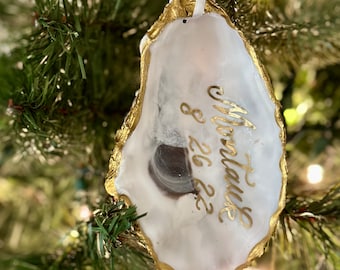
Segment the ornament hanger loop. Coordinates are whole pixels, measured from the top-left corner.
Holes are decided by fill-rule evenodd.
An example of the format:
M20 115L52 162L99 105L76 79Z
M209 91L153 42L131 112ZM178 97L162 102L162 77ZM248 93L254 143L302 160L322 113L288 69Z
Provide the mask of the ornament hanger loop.
M206 0L196 0L195 7L193 12L193 16L199 16L204 14L204 12L205 4Z
M204 14L206 0L194 0L196 1L189 0L190 3L195 2L194 6L193 15L194 16L199 16ZM177 4L181 5L182 1L180 0L169 0L169 3L176 2L177 2Z

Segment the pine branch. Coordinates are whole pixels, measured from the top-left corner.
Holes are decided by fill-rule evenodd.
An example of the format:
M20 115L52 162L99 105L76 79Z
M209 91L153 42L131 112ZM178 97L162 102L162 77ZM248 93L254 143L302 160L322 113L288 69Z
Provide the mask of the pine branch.
M280 252L284 252L285 260L299 260L300 267L304 269L310 269L319 264L335 267L329 269L336 269L340 266L340 262L337 254L340 248L340 244L338 240L340 224L339 216L340 214L340 185L336 185L320 198L318 199L308 197L290 196L287 200L286 206L281 215L277 238L272 239L277 245Z
M3 107L8 106L7 112L14 121L7 121L12 124L4 128L15 130L20 147L24 148L23 154L36 155L40 161L72 153L84 156L99 164L106 164L107 154L112 148L112 138L129 108L138 84L139 65L138 60L138 45L148 26L148 22L155 19L155 8L146 8L146 1L136 3L118 0L110 1L67 0L61 1L36 0L34 16L35 26L32 30L7 59L2 59L4 63L15 56L16 63L12 63L12 67L16 66L23 68L13 70L13 85L5 85L4 92ZM140 6L144 6L145 13L141 14Z
M138 216L135 207L128 207L121 201L106 200L99 208L93 212L94 214L90 221L86 222L80 223L66 235L63 237L60 248L53 253L49 254L34 254L22 257L14 257L9 256L0 258L0 265L6 266L6 269L19 269L14 267L20 266L20 269L47 269L51 270L68 269L73 270L90 269L99 270L108 269L112 270L129 269L143 270L148 269L154 269L154 264L144 244L136 231L136 221L145 215Z
M265 1L261 0L247 1L229 0L231 1L221 1L224 7L237 27L241 30L254 46L256 50L265 61L270 63L276 60L296 66L306 63L312 63L318 67L333 64L339 62L340 48L340 21L338 16L340 3L339 0L325 1L327 0L320 1L316 0L310 1L306 0L296 1L277 2L269 0Z
M153 262L136 232L136 220L144 216L137 216L135 207L127 207L123 202L108 200L102 204L100 208L95 211L92 219L87 224L81 224L66 237L74 238L74 241L69 241L69 245L62 247L61 255L55 254L53 260L53 265L48 269L85 269L86 266L90 266L94 269L149 269L153 264Z

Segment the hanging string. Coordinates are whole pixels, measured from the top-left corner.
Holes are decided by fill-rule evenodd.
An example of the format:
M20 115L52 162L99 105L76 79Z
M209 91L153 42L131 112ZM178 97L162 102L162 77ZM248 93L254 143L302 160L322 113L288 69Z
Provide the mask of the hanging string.
M195 7L193 12L193 16L197 16L205 14L204 13L205 4L206 0L196 0Z

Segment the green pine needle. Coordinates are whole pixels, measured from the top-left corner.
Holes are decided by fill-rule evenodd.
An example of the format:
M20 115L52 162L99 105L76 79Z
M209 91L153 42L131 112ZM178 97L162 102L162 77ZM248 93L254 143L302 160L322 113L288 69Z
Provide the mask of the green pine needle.
M153 262L140 239L135 235L134 230L135 222L144 215L138 216L135 207L128 207L121 201L108 200L101 205L101 207L94 211L94 217L86 224L80 224L76 230L79 233L78 240L72 248L73 252L69 253L70 248L62 247L63 252L62 255L56 255L52 256L52 266L48 269L60 269L60 267L74 267L75 261L78 264L77 269L84 269L88 266L92 266L92 269L151 269Z
M220 0L221 4L225 9L233 22L245 35L255 48L257 52L265 62L269 64L273 62L287 63L298 68L300 65L308 62L318 67L329 65L339 62L340 58L340 37L339 0L305 0L279 1L267 0L237 1L233 0L225 1Z
M340 246L339 237L340 221L338 217L340 216L340 185L336 185L327 192L319 199L310 197L290 196L287 201L286 206L280 217L280 222L277 237L273 237L273 243L277 243L280 252L285 252L286 260L289 260L289 255L292 260L298 260L301 269L309 269L318 264L320 260L324 260L330 269L337 269L340 265L339 254Z

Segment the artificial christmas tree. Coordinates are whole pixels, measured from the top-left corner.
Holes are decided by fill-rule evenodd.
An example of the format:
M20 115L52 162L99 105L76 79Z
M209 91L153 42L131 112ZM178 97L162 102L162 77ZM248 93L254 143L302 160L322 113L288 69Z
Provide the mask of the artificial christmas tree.
M151 269L155 267L135 221L145 217L137 214L134 207L127 207L115 199L103 199L107 196L103 187L110 153L114 145L114 136L128 110L139 84L139 42L147 30L161 13L167 1L156 3L149 1L42 1L15 3L3 0L0 6L1 28L0 88L2 114L0 123L1 209L1 266L5 269L110 269ZM339 193L338 179L339 151L339 37L339 1L217 1L230 18L233 25L242 32L264 64L273 83L276 98L280 100L287 130L287 158L289 171L286 206L280 216L276 232L263 257L254 263L254 267L276 269L336 269L339 265L338 237ZM321 181L316 185L307 181Z

